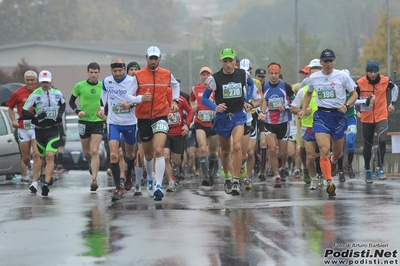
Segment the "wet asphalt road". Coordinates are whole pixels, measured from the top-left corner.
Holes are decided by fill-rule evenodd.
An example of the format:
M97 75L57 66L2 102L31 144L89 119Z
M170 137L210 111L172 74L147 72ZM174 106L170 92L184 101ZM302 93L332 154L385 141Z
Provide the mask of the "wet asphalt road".
M200 180L184 180L175 193L167 193L162 202L156 202L149 198L144 188L142 197L133 197L133 191L127 192L125 198L116 202L111 202L112 183L110 178L102 171L99 177L100 189L95 193L89 192L90 177L87 171L70 171L52 186L48 197L29 193L28 185L3 183L0 187L1 206L0 211L0 265L178 265L352 265L383 265L384 261L390 265L399 265L397 252L400 248L400 185L396 176L384 181L376 181L371 185L366 185L362 176L358 175L353 179L337 185L337 197L329 200L324 188L311 192L302 181L290 179L281 189L274 189L271 183L254 180L252 191L245 191L239 198L224 194L221 179L210 192L199 189Z

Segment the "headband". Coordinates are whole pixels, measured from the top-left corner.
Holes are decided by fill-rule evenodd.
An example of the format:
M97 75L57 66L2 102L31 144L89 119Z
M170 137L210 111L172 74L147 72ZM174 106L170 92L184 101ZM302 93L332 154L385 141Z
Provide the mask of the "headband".
M268 73L274 72L275 73L279 73L279 74L281 73L280 68L279 66L275 64L271 64L268 68Z
M120 68L125 69L126 67L125 63L114 63L110 64L111 69L118 68Z

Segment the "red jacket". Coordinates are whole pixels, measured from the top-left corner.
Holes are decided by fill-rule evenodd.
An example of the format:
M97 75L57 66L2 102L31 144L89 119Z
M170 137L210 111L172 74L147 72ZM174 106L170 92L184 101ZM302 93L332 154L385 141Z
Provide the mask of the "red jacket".
M168 136L182 136L183 131L182 128L184 124L188 124L188 127L191 122L192 122L193 116L193 112L191 107L187 101L183 96L179 96L179 103L178 105L179 111L174 113L174 119L172 120L168 120L169 127ZM183 112L186 111L186 119L184 122L183 117Z

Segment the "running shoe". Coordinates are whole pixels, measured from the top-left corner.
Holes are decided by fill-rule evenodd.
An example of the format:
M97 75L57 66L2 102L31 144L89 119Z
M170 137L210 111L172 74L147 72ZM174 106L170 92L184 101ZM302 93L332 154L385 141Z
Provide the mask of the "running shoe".
M241 192L240 182L239 179L233 179L232 185L232 189L231 192L232 196L240 196Z
M227 194L231 194L232 192L232 183L230 179L225 179L224 188L224 189L226 193Z
M339 182L343 182L342 183L346 181L345 178L344 172L343 171L339 171Z
M381 168L383 167L377 167L375 173L374 171L374 175L379 179L377 180L386 180L386 176L383 169Z
M284 168L281 168L279 172L280 176L282 182L286 182L286 172Z
M258 177L260 181L265 181L266 179L266 177L264 173L260 173L260 175Z
M176 185L174 181L170 181L166 190L166 192L175 192L176 190Z
M294 173L295 179L300 179L301 177L300 169L295 169Z
M245 190L252 190L252 183L250 179L248 178L247 177L244 181L244 186Z
M212 186L212 184L209 177L208 176L204 176L204 178L201 184L201 186Z
M21 177L20 181L24 183L30 183L33 181L28 177L30 176L21 176Z
M306 169L304 169L303 174L303 180L306 184L310 184L311 182L311 178L308 170Z
M372 173L371 170L366 170L365 175L365 182L369 184L373 183Z
M125 181L124 183L125 189L126 191L130 191L132 187L132 178L131 176L127 176Z
M116 201L122 199L124 196L124 189L123 185L120 185L119 189L116 189L114 192L112 199L112 201Z
M281 180L280 176L276 176L276 178L275 178L273 187L276 188L281 188L282 186Z
M32 182L32 183L29 188L31 192L32 193L36 193L38 188L38 183L36 182Z
M245 162L246 163L242 164L240 171L239 178L243 179L243 177L244 179L247 173L247 163Z
M49 184L45 184L42 186L42 190L41 195L44 196L48 196L49 190L50 192L48 185Z
M19 176L15 176L17 177L13 177L11 180L11 182L16 183L20 183L21 181L21 177Z
M327 181L328 185L327 183L327 188L326 190L330 198L331 197L336 196L335 189L336 191L336 188L332 181L333 180L329 180Z
M317 177L313 177L311 180L309 188L311 190L315 190L319 185L319 181Z
M164 194L162 190L162 188L160 184L158 184L157 183L156 188L154 192L154 201L161 201L164 196Z
M96 179L92 179L92 181L90 187L90 191L96 191L98 188L97 180Z
M138 185L135 186L135 191L133 195L134 196L142 196L143 195L141 191L141 187Z
M348 166L348 170L349 178L351 179L355 178L355 176L352 166Z

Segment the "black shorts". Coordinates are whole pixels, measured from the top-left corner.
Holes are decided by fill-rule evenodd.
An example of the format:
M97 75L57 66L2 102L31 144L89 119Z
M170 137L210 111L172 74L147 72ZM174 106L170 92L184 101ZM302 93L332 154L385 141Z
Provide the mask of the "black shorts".
M183 148L184 137L182 136L167 136L167 137L164 148L166 148L170 149L171 152L177 154L182 154Z
M103 127L103 123L102 121L98 122L82 121L81 119L78 123L79 135L81 139L85 139L90 137L93 134L97 135L95 134L103 135L103 131L104 131Z
M245 136L251 133L253 129L251 125L252 124L248 125L246 124L248 123L244 124L244 131L243 135Z
M265 126L266 132L276 134L278 140L281 140L288 137L288 124L286 121L285 123L277 124L271 124L265 123Z
M256 113L252 114L253 120L251 121L252 131L250 133L251 135L250 136L251 138L255 138L257 137L258 125L258 115L259 114Z
M201 130L205 131L206 135L206 138L208 138L208 137L216 135L216 133L211 130L211 127L207 127L203 126L200 124L195 123L194 125L194 129L197 130Z
M42 157L46 156L46 147L50 149L50 151L56 152L59 146L58 146L60 135L59 129L57 125L53 127L40 129L36 127L35 130L36 141L40 156ZM51 143L50 147L46 146L50 143Z
M147 142L151 141L155 133L163 133L167 134L168 130L168 120L167 116L162 116L164 117L160 117L152 119L138 119L137 126L137 128L140 133L140 141L143 142ZM156 123L159 123L164 127L155 129L153 127Z

